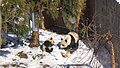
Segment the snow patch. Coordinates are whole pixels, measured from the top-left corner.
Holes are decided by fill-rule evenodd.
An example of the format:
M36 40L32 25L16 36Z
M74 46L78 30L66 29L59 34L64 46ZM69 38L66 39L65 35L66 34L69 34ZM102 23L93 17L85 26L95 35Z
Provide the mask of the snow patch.
M41 45L48 37L52 37L55 41L55 43L53 47L53 52L49 53L45 52L42 52L41 48L40 50L40 46L38 47L36 47L30 48L27 43L27 45L23 45L23 46L18 45L18 47L16 48L11 47L9 48L0 49L0 53L2 50L4 54L4 51L8 51L9 52L4 55L4 56L0 54L0 67L3 67L3 65L8 65L8 67L12 68L14 63L15 67L33 68L42 68L44 67L53 68L70 67L74 67L74 68L78 67L83 68L103 68L103 66L97 59L93 54L94 50L95 49L89 49L80 39L79 41L79 45L78 49L74 52L69 57L65 58L61 55L61 52L64 50L60 50L58 46L57 45L64 36L65 35L59 35L55 33L49 32L45 30L41 30L40 28L39 32L40 33L39 37L40 43ZM20 58L17 54L22 51L23 51L23 53L27 54L28 58ZM26 41L22 42L25 43L25 42Z
M120 4L120 0L116 0L119 4Z

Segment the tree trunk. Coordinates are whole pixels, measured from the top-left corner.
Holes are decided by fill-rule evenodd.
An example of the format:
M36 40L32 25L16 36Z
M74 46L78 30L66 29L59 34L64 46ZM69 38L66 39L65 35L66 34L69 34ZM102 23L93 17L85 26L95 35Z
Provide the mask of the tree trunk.
M33 31L30 42L30 47L35 47L39 45L39 30L36 26L36 24L34 20L34 13L32 13L32 31Z
M39 31L33 31L32 36L30 42L30 47L35 47L39 46Z
M1 12L1 8L2 0L0 0L0 49L2 44L1 33L1 29L2 21Z

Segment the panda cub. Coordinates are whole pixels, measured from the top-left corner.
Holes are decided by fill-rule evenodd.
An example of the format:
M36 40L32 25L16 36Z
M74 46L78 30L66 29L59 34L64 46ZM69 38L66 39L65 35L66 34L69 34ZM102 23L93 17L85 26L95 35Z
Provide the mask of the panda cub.
M46 40L44 42L41 46L40 48L42 51L49 52L49 53L53 51L53 47L52 46L54 45L54 41L52 37L50 38L49 38Z
M61 48L59 49L62 49L66 52L61 52L61 53L63 57L67 57L71 55L71 53L73 53L76 49L77 51L78 46L78 42L79 38L78 34L75 32L70 32L63 38L65 39L61 39L61 43L59 47Z

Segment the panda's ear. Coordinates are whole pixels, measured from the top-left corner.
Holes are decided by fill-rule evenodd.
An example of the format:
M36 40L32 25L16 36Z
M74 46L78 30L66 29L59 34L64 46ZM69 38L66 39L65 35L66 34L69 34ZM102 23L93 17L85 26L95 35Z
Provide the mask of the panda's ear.
M67 39L65 39L65 42L67 42Z

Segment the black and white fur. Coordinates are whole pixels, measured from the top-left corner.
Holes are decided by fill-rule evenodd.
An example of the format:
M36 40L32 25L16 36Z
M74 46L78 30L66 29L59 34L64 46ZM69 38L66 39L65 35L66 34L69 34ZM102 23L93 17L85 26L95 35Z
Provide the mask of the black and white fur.
M61 40L61 43L59 47L61 48L59 49L62 49L66 51L66 53L62 52L61 52L63 56L63 57L67 57L76 50L77 50L78 46L78 42L79 38L78 34L74 32L70 32L64 37L65 38Z
M42 51L49 52L49 53L53 51L53 47L52 47L54 44L54 40L51 38L53 37L49 38L45 41L44 41L43 45L40 46L42 47L40 47Z

